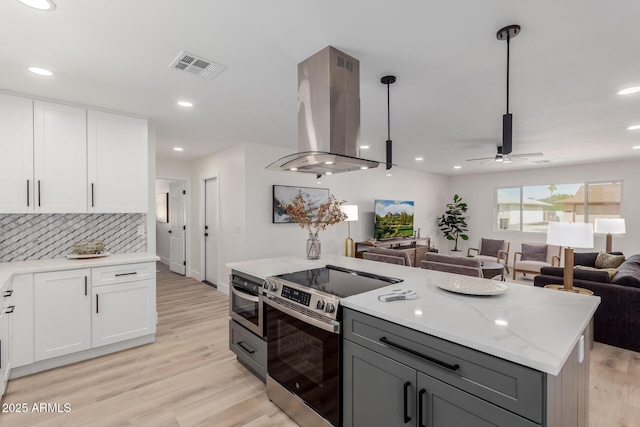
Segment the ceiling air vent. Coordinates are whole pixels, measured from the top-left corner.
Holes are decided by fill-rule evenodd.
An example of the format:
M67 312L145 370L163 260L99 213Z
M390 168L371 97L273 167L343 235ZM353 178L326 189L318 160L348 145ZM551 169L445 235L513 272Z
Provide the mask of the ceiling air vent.
M227 67L221 64L218 64L193 54L183 51L177 57L170 65L170 67L180 71L184 71L193 74L202 78L211 80L226 69Z

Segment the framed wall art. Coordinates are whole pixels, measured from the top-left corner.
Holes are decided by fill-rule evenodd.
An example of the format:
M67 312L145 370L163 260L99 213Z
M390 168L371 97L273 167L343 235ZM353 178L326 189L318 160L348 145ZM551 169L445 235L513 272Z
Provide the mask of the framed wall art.
M310 202L311 208L318 208L321 204L329 202L329 188L316 188L289 186L277 185L273 185L273 212L272 223L296 223L281 207L281 205L290 204L298 193L300 190L302 193L303 199Z

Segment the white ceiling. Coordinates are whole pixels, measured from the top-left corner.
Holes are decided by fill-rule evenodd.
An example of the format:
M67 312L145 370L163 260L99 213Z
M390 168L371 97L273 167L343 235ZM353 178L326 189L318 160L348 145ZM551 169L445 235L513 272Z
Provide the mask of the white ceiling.
M627 126L640 123L640 95L619 96L615 92L629 86L640 86L639 24L640 2L636 0L541 0L537 1L487 0L434 1L318 0L55 0L58 9L53 12L36 11L13 0L0 1L1 90L147 116L157 128L157 156L192 160L242 140L297 148L297 64L329 44L360 60L361 78L362 143L372 147L364 157L383 160L386 135L386 87L379 82L382 75L393 74L399 79L391 88L391 136L394 142L394 161L398 166L451 175L519 168L544 167L532 161L549 160L548 166L639 157L640 131L628 131ZM511 111L514 116L514 154L543 151L544 157L519 160L507 165L464 161L469 158L493 156L501 138L501 120L505 109L506 43L495 40L496 31L509 24L521 24L523 32L511 42ZM211 82L170 69L169 65L183 49L229 67ZM25 70L32 65L48 68L57 74L51 78L38 77ZM176 105L181 98L195 103L190 111ZM176 145L186 148L182 154L171 150ZM415 156L426 158L416 163Z

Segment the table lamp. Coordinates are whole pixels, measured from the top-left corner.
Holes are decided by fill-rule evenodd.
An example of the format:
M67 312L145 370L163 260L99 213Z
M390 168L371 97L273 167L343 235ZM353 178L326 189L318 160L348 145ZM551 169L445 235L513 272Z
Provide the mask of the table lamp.
M345 240L345 256L351 257L355 256L355 249L354 240L350 236L350 221L358 221L358 205L340 205L340 210L348 217L344 220L348 223L348 236Z
M622 218L610 218L606 219L602 218L596 218L595 221L595 233L602 234L607 233L606 238L606 252L612 252L612 235L621 235L626 233L625 224L625 220Z
M549 222L547 234L547 244L556 245L565 247L564 254L564 275L563 279L564 285L564 291L571 292L575 292L573 286L574 248L593 248L593 228L591 224L587 223Z

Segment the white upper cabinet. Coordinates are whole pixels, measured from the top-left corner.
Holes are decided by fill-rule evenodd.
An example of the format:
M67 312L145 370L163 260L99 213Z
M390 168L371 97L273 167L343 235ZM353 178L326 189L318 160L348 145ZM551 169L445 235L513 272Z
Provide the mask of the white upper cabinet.
M148 187L148 147L147 120L104 112L88 110L88 213L146 213L148 209L149 192Z
M34 197L35 213L78 213L87 212L87 180L86 109L36 100L34 106Z
M2 163L0 167L0 213L33 213L33 100L9 95L0 94L0 142L2 149Z

